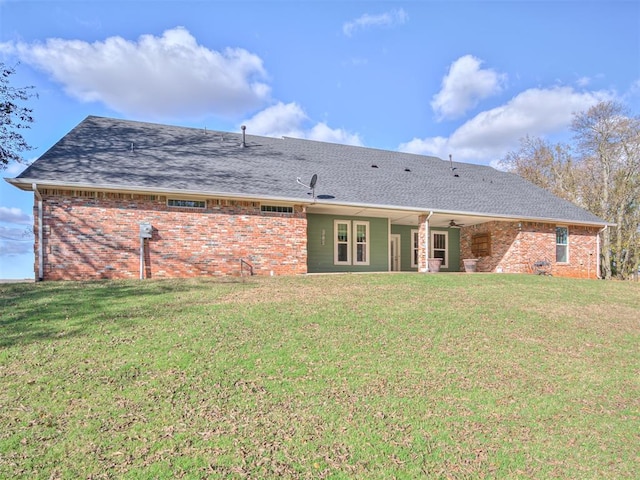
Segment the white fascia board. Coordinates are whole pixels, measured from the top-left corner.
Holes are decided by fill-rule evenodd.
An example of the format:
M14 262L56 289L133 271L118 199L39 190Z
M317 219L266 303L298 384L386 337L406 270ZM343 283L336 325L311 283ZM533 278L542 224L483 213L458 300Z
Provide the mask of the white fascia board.
M501 214L491 214L469 211L438 210L431 208L404 207L395 205L375 204L366 204L351 202L337 202L297 198L262 195L235 194L226 192L204 191L196 191L180 189L162 189L147 187L124 187L120 185L102 184L90 184L41 180L30 178L4 178L7 182L25 191L32 191L32 185L36 184L41 188L51 187L56 188L71 188L120 192L200 197L208 196L232 199L256 201L267 201L306 205L324 205L328 206L401 211L427 215L431 212L439 215L462 216L472 216L498 220L521 221L591 226L615 226L615 223L601 222L590 222L557 218L533 217L517 217Z
M120 185L104 184L89 184L73 182L65 182L41 180L22 178L4 178L7 182L23 190L32 190L32 185L37 184L40 189L45 188L59 188L70 189L93 190L116 192L137 193L152 195L174 195L177 197L210 197L256 201L265 200L277 202L308 205L315 203L310 199L305 199L286 197L282 197L263 195L262 196L242 194L235 194L223 192L177 189L168 189L145 187L129 187Z

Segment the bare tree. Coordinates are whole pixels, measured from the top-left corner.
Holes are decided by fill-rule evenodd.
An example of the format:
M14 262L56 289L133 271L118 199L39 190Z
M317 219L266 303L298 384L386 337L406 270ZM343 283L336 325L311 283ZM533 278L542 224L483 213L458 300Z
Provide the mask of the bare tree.
M10 76L15 74L15 69L0 62L0 168L4 169L12 161L21 162L23 159L21 153L32 149L20 132L20 130L30 128L30 124L34 121L31 109L20 104L37 95L32 92L33 87L21 87L17 88L10 85Z
M550 191L560 197L578 204L582 203L580 188L580 173L571 154L571 149L568 145L560 144L552 144L542 138L527 136L520 140L520 147L518 151L510 152L501 161L502 166L535 184Z
M508 153L501 162L504 167L543 188L588 210L609 222L615 223L615 227L602 231L602 250L601 275L605 278L617 277L626 278L640 267L640 118L629 116L621 104L614 102L602 102L586 111L575 115L572 124L574 135L575 147L561 144L551 144L543 139L528 137L521 139L519 150Z
M640 119L628 116L626 110L621 104L609 101L599 103L587 111L574 116L572 127L587 175L584 187L589 210L616 225L613 229L606 229L602 235L602 248L603 252L602 273L605 278L610 278L614 273L619 277L625 278L637 263L637 247L631 244L637 236L638 223L633 224L640 202ZM634 258L630 255L635 250Z

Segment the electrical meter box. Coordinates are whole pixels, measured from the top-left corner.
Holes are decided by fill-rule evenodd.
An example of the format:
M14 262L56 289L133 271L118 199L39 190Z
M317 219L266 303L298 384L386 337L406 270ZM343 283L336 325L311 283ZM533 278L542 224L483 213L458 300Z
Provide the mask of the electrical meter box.
M140 226L140 238L152 238L153 230L153 226L149 223L141 223Z

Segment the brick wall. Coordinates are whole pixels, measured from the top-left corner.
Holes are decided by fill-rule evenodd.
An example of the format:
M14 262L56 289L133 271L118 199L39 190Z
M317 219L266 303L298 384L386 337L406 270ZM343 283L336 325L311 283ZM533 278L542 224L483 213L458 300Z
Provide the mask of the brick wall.
M257 275L286 275L306 273L307 263L306 216L300 206L294 207L294 213L261 212L260 203L209 199L205 209L168 207L164 196L138 195L98 192L82 192L43 190L44 280L69 280L111 278L140 278L140 250L139 223L150 222L153 227L153 238L144 241L144 272L146 278L240 275L240 258L252 264ZM36 221L36 253L38 248Z
M549 260L551 272L554 276L581 278L597 278L597 227L569 226L569 263L555 263L556 249L555 224L527 222L491 222L483 224L461 228L461 258L474 258L471 247L472 239L475 234L489 232L491 236L491 255L480 257L477 266L477 272L531 273L533 263L542 260Z

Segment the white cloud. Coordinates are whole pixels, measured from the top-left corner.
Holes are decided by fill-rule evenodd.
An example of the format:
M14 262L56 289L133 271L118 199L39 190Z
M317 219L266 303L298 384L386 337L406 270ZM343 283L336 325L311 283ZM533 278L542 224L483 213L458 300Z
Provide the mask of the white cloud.
M342 129L332 129L327 124L322 122L311 125L311 121L301 107L295 103L285 104L281 102L265 109L243 123L247 126L247 133L273 137L291 137L336 143L355 145L362 145L361 140L357 134L352 134Z
M640 79L638 79L634 82L633 82L629 89L623 96L623 98L627 98L631 97L640 96Z
M0 225L0 257L12 257L29 253L33 253L33 234L31 228L33 221L32 216L15 207L4 207L0 206L0 223L12 225L17 225L20 227L6 226Z
M0 206L0 257L12 257L25 254L33 253L33 234L32 229L33 219L31 215L24 212L20 208ZM5 226L1 224L7 224L10 226Z
M32 216L22 211L21 209L13 207L4 207L0 206L0 222L7 223L22 225L31 225L33 222Z
M0 257L10 257L33 252L33 235L28 227L19 228L5 227L0 224ZM5 207L0 207L0 221L4 221L19 224L26 224L19 214L22 213L19 209L8 209ZM22 215L31 223L31 219L25 214ZM5 220L5 211L9 211L9 215ZM13 220L12 215L18 217Z
M12 162L5 166L3 173L12 176L16 176L26 169L29 165L35 161L35 157L34 159L30 159L20 163L16 162Z
M280 102L275 105L269 107L259 112L250 119L243 122L247 127L247 133L273 137L281 137L285 136L300 137L304 135L301 126L308 118L300 106L295 103L284 104Z
M445 137L439 136L437 137L431 137L422 139L420 138L413 138L410 142L402 143L398 148L398 150L404 152L436 156L444 159L447 154L448 156L449 144L449 139Z
M12 257L26 254L33 253L33 241L0 241L0 257Z
M161 36L143 35L135 42L115 36L99 42L89 43L83 41L52 38L42 43L0 43L0 51L14 53L23 61L50 74L53 79L62 84L69 95L85 102L101 102L114 110L129 115L151 118L192 117L211 115L238 115L259 107L269 100L270 88L263 80L267 76L262 61L258 56L240 48L227 48L220 52L198 45L196 39L182 26L165 31Z
M442 88L432 99L431 106L440 119L449 119L459 117L478 104L483 99L500 92L506 80L506 74L499 74L493 70L480 68L482 61L471 55L465 55L452 63L447 74L442 78Z
M32 241L33 237L29 229L25 228L15 228L5 227L0 224L0 239L4 240L17 241Z
M352 36L356 30L361 30L377 27L386 27L400 25L404 24L408 19L408 14L402 9L395 10L376 15L364 14L356 19L343 24L343 33L347 36Z
M557 87L548 89L529 89L519 94L506 104L490 110L482 112L462 125L448 137L416 138L399 146L399 150L407 152L431 155L446 159L451 153L455 160L488 164L503 157L508 151L516 148L520 139L526 135L543 136L564 131L569 127L574 114L585 110L599 102L613 97L612 93L603 91L589 92L578 92L570 87Z
M307 139L333 143L345 144L349 145L362 146L362 142L359 135L350 133L342 129L331 129L326 123L322 122L313 126L307 133L305 137Z
M591 82L591 78L589 77L584 76L577 79L576 84L580 87L587 87Z

